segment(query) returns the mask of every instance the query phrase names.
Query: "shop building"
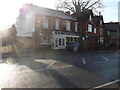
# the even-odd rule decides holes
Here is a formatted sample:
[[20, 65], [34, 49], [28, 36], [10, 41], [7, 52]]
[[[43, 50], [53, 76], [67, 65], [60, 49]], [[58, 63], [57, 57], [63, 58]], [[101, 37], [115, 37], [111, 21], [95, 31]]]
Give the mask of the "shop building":
[[[17, 38], [22, 44], [23, 48], [44, 48], [61, 49], [65, 49], [67, 44], [73, 42], [77, 41], [79, 40], [79, 36], [78, 23], [80, 23], [80, 21], [76, 21], [78, 20], [73, 16], [75, 15], [71, 15], [70, 12], [65, 12], [51, 9], [40, 7], [30, 4], [26, 4], [20, 9], [20, 13], [19, 16], [17, 20]], [[83, 37], [83, 41], [87, 41], [89, 48], [93, 47], [94, 50], [95, 42], [95, 36], [102, 37], [102, 34], [99, 33], [102, 33], [104, 29], [99, 27], [103, 27], [103, 21], [100, 21], [103, 19], [96, 20], [97, 16], [93, 15], [92, 11], [90, 10], [91, 11], [86, 11], [85, 16], [84, 29], [86, 35]], [[98, 42], [103, 40], [103, 38], [99, 38], [101, 39], [96, 42]], [[97, 23], [99, 24], [96, 24]], [[101, 29], [101, 32], [100, 31]], [[92, 45], [94, 46], [91, 46]]]

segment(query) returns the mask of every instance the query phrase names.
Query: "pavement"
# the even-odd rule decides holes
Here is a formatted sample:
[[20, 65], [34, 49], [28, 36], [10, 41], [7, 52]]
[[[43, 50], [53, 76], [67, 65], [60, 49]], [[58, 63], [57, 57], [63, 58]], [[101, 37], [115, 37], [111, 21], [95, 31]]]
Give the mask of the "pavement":
[[0, 71], [1, 75], [0, 80], [0, 84], [1, 88], [49, 88], [87, 88], [91, 89], [102, 88], [118, 88], [119, 86], [118, 84], [120, 76], [118, 72], [119, 65], [118, 58], [119, 54], [115, 51], [113, 51], [107, 52], [109, 51], [99, 52], [92, 52], [88, 51], [83, 53], [79, 52], [74, 52], [62, 50], [40, 50], [42, 51], [38, 51], [19, 53], [21, 57], [16, 57], [14, 58], [17, 63], [14, 63], [0, 64]]

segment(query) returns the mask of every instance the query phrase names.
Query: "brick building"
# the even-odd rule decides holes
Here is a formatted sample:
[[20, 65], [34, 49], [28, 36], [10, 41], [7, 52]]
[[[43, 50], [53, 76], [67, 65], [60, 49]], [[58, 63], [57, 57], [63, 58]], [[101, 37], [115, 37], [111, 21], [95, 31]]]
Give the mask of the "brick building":
[[[74, 15], [71, 15], [70, 12], [65, 12], [51, 9], [40, 7], [30, 4], [26, 4], [20, 9], [20, 13], [19, 16], [17, 20], [17, 36], [20, 43], [22, 43], [23, 48], [44, 48], [61, 49], [65, 49], [67, 44], [71, 42], [74, 42], [79, 40], [79, 36], [78, 23], [80, 23], [80, 21], [77, 21], [77, 20]], [[85, 35], [83, 38], [84, 46], [87, 45], [88, 49], [90, 49], [94, 50], [95, 48], [96, 43], [99, 44], [99, 43], [103, 43], [103, 30], [104, 32], [103, 23], [104, 23], [103, 20], [102, 16], [94, 16], [91, 10], [87, 10], [84, 14], [84, 27]]]
[[106, 38], [105, 36], [107, 47], [110, 49], [116, 49], [120, 48], [120, 26], [119, 22], [111, 22], [109, 23], [105, 23], [105, 31], [107, 34]]

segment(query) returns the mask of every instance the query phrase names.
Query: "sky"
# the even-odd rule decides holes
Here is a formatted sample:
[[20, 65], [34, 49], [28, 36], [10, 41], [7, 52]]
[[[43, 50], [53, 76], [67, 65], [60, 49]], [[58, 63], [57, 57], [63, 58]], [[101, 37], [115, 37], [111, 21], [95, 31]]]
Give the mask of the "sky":
[[[22, 6], [22, 5], [26, 3], [30, 4], [34, 4], [35, 5], [49, 8], [54, 9], [55, 9], [55, 4], [56, 0], [1, 0], [0, 3], [0, 27], [8, 26], [14, 24], [16, 22], [16, 18], [17, 18], [19, 14], [19, 10]], [[110, 21], [117, 22], [118, 20], [118, 1], [120, 1], [120, 0], [102, 0], [103, 4], [105, 7], [104, 6], [104, 11], [102, 13], [104, 20], [104, 22], [112, 22]]]

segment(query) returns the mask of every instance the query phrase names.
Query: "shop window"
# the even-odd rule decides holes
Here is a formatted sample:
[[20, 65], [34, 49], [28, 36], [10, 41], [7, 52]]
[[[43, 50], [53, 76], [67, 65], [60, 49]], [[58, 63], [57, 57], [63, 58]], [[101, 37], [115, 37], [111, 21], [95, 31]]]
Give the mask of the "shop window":
[[66, 44], [64, 43], [65, 41], [63, 38], [62, 41], [62, 45]]
[[59, 46], [60, 46], [62, 41], [61, 40], [60, 38], [59, 40]]
[[40, 43], [42, 44], [46, 44], [50, 43], [50, 35], [42, 35], [40, 39]]
[[92, 25], [90, 24], [88, 24], [88, 32], [92, 32]]

